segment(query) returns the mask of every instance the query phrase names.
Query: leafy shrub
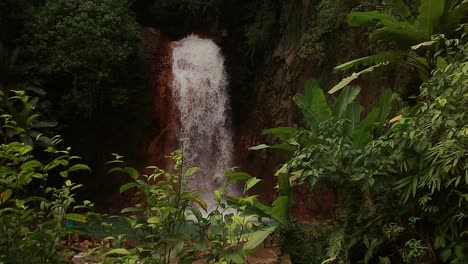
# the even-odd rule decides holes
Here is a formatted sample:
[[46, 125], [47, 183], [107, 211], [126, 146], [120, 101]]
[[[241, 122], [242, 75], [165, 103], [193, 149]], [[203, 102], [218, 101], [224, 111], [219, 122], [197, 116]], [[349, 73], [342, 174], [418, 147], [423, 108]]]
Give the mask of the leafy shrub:
[[[42, 149], [38, 143], [43, 134], [34, 135], [30, 129], [41, 122], [37, 121], [39, 114], [35, 113], [29, 96], [21, 90], [16, 95], [7, 99], [3, 93], [0, 99], [3, 113], [0, 118], [2, 142], [0, 148], [0, 262], [11, 263], [58, 263], [64, 259], [64, 255], [59, 252], [61, 237], [77, 231], [63, 226], [65, 219], [84, 222], [86, 218], [82, 215], [69, 213], [75, 201], [73, 191], [81, 186], [66, 180], [60, 188], [50, 187], [51, 181], [57, 178], [66, 178], [75, 171], [82, 170], [89, 170], [88, 166], [76, 162], [79, 158], [70, 154], [70, 148], [63, 149], [58, 146], [61, 141], [59, 136], [43, 140], [42, 144], [49, 143]], [[41, 150], [46, 152], [47, 159], [40, 159], [35, 157], [35, 152], [39, 155]], [[16, 111], [6, 112], [5, 104], [13, 107]], [[20, 122], [22, 117], [26, 120], [26, 124]], [[86, 206], [91, 205], [86, 201]]]
[[262, 133], [276, 135], [283, 143], [271, 146], [261, 145], [252, 149], [293, 150], [293, 156], [276, 174], [286, 174], [291, 182], [306, 183], [313, 189], [318, 180], [326, 181], [334, 185], [340, 193], [333, 226], [324, 231], [326, 244], [321, 261], [343, 263], [388, 263], [392, 262], [425, 263], [431, 259], [447, 263], [463, 263], [467, 262], [466, 221], [468, 209], [467, 144], [467, 128], [468, 120], [466, 116], [468, 71], [467, 59], [466, 28], [463, 24], [461, 39], [447, 39], [441, 35], [433, 36], [433, 46], [439, 48], [433, 52], [438, 66], [429, 79], [420, 86], [419, 102], [413, 107], [401, 110], [401, 114], [387, 121], [386, 117], [391, 108], [391, 93], [382, 96], [379, 105], [368, 113], [364, 120], [360, 122], [361, 108], [354, 100], [359, 92], [357, 88], [345, 87], [330, 109], [321, 88], [309, 81], [304, 95], [297, 95], [294, 99], [303, 113], [307, 128], [275, 128], [266, 130]]
[[[198, 168], [184, 168], [182, 151], [174, 151], [170, 157], [174, 163], [171, 173], [156, 167], [149, 167], [145, 170], [152, 172], [147, 175], [141, 175], [134, 168], [126, 167], [121, 156], [116, 155], [116, 159], [110, 163], [118, 166], [111, 169], [111, 173], [119, 172], [129, 175], [132, 180], [128, 183], [121, 186], [120, 191], [125, 192], [135, 188], [135, 206], [125, 208], [120, 212], [126, 216], [121, 217], [127, 222], [137, 237], [133, 247], [121, 247], [130, 240], [127, 234], [111, 235], [104, 239], [112, 244], [111, 248], [99, 247], [88, 253], [88, 259], [95, 261], [103, 260], [107, 263], [135, 262], [140, 261], [147, 263], [192, 263], [196, 261], [202, 261], [208, 263], [245, 263], [245, 257], [249, 250], [257, 246], [270, 232], [263, 231], [265, 224], [253, 221], [257, 215], [248, 211], [247, 207], [259, 202], [255, 196], [245, 196], [246, 192], [260, 181], [245, 173], [237, 172], [232, 169], [226, 172], [226, 184], [215, 192], [215, 204], [209, 207], [206, 202], [197, 195], [199, 191], [188, 189], [187, 183], [196, 173]], [[244, 196], [229, 196], [228, 192], [232, 185], [241, 180], [247, 180], [243, 192]]]

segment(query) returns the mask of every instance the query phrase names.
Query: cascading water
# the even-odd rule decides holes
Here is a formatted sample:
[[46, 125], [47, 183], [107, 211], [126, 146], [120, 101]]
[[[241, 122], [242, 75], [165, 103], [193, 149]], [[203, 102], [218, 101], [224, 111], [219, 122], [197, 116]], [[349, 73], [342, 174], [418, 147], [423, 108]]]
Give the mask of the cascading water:
[[174, 43], [172, 55], [173, 95], [176, 106], [180, 114], [180, 127], [178, 133], [179, 138], [185, 138], [183, 145], [185, 167], [196, 166], [201, 170], [189, 183], [189, 187], [204, 191], [201, 195], [204, 199], [209, 199], [213, 190], [219, 187], [223, 180], [223, 172], [232, 165], [233, 154], [232, 136], [230, 126], [230, 110], [227, 89], [228, 80], [224, 66], [224, 59], [218, 46], [212, 40], [199, 38], [198, 36], [193, 35]]

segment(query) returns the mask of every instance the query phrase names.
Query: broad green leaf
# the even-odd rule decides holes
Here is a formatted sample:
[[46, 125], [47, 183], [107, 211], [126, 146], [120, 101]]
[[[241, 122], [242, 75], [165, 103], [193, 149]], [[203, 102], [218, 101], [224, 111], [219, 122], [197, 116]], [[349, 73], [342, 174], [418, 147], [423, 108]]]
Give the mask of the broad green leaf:
[[207, 205], [205, 201], [199, 197], [191, 194], [186, 194], [188, 195], [183, 195], [182, 194], [181, 199], [184, 200], [192, 201], [198, 204], [206, 211], [207, 209]]
[[173, 258], [175, 258], [179, 256], [179, 255], [183, 250], [185, 243], [183, 241], [179, 241], [181, 242], [178, 242], [176, 246], [175, 246], [171, 252], [170, 256]]
[[393, 92], [389, 89], [384, 89], [379, 99], [379, 103], [377, 107], [380, 109], [379, 116], [377, 120], [379, 128], [380, 129], [384, 124], [391, 110], [392, 106]]
[[271, 146], [265, 144], [261, 144], [253, 147], [250, 147], [249, 150], [254, 150], [254, 151], [256, 150], [260, 150], [267, 149]]
[[452, 255], [452, 249], [450, 248], [446, 248], [443, 250], [442, 251], [440, 255], [443, 262], [445, 262], [451, 257], [452, 257], [453, 253]]
[[385, 53], [380, 53], [360, 58], [341, 64], [333, 68], [336, 71], [343, 71], [349, 69], [357, 69], [362, 67], [366, 67], [375, 65], [379, 63], [387, 63], [403, 59], [408, 56], [408, 52], [383, 52]]
[[409, 8], [405, 3], [403, 0], [394, 0], [394, 7], [395, 11], [405, 19], [410, 17], [411, 16], [411, 12]]
[[276, 136], [282, 140], [284, 140], [286, 141], [292, 138], [296, 135], [297, 131], [295, 128], [289, 127], [276, 127], [278, 128], [273, 128], [265, 130], [264, 130], [260, 133], [263, 135], [272, 135]]
[[246, 263], [245, 254], [245, 252], [244, 251], [240, 251], [237, 250], [230, 252], [225, 255], [227, 262], [225, 263], [230, 263], [241, 264]]
[[331, 117], [331, 111], [329, 107], [322, 89], [321, 89], [316, 80], [311, 79], [306, 82], [305, 89], [305, 95], [298, 94], [293, 97], [293, 99], [302, 112], [305, 120], [308, 124], [311, 129], [316, 129], [319, 123]]
[[148, 219], [147, 218], [147, 223], [151, 224], [155, 224], [160, 223], [161, 219], [158, 217], [152, 217]]
[[[446, 5], [446, 11], [444, 16], [442, 20], [443, 27], [443, 31], [447, 33], [450, 33], [454, 31], [458, 26], [461, 23], [462, 19], [466, 18], [468, 11], [468, 0], [464, 0], [459, 4], [452, 7], [448, 7], [448, 9]], [[454, 3], [457, 1], [453, 1]]]
[[420, 0], [419, 10], [419, 14], [416, 21], [416, 24], [420, 31], [424, 33], [426, 40], [429, 40], [432, 35], [440, 31], [441, 19], [444, 13], [445, 5], [446, 0]]
[[244, 250], [250, 250], [255, 248], [259, 245], [271, 234], [276, 230], [277, 226], [270, 226], [263, 229], [259, 230], [255, 232], [250, 235], [249, 241], [246, 242], [243, 247]]
[[142, 208], [138, 207], [128, 207], [123, 209], [122, 208], [121, 213], [127, 213], [140, 212], [145, 211]]
[[127, 183], [121, 186], [120, 189], [120, 193], [122, 193], [134, 187], [138, 186], [138, 183], [134, 182], [129, 182], [131, 183]]
[[350, 26], [359, 27], [363, 26], [367, 27], [372, 26], [377, 23], [382, 26], [398, 25], [402, 23], [392, 16], [391, 15], [379, 13], [378, 11], [374, 10], [375, 11], [359, 12], [353, 12], [347, 15], [347, 20]]
[[30, 116], [29, 116], [26, 121], [27, 126], [30, 126], [34, 120], [40, 116], [39, 114], [34, 114]]
[[195, 208], [194, 207], [190, 208], [190, 209], [192, 213], [196, 218], [199, 221], [201, 221], [202, 217], [203, 218], [202, 214], [198, 208]]
[[360, 91], [360, 87], [345, 87], [341, 92], [334, 105], [333, 110], [333, 114], [335, 118], [341, 118], [343, 113], [347, 108], [349, 104], [353, 102], [356, 98]]
[[29, 170], [42, 167], [42, 163], [36, 160], [31, 160], [24, 163], [20, 166], [20, 169], [25, 170]]
[[249, 148], [251, 150], [255, 150], [253, 151], [267, 149], [280, 151], [285, 152], [289, 152], [294, 151], [294, 147], [289, 144], [282, 144], [270, 145], [263, 144], [259, 145]]
[[48, 164], [44, 167], [45, 172], [46, 171], [49, 171], [59, 166], [68, 166], [68, 161], [63, 159], [57, 158], [53, 160]]
[[87, 217], [85, 215], [73, 213], [69, 213], [71, 214], [67, 214], [63, 217], [66, 219], [71, 220], [77, 222], [84, 223], [88, 222], [86, 220]]
[[380, 113], [380, 109], [378, 107], [374, 107], [371, 111], [361, 123], [358, 130], [353, 134], [353, 141], [354, 145], [358, 148], [364, 147], [372, 138], [372, 132], [377, 126]]
[[279, 174], [278, 175], [279, 196], [289, 196], [291, 191], [291, 187], [289, 175], [286, 173], [281, 173]]
[[251, 176], [251, 175], [245, 172], [234, 172], [232, 173], [227, 173], [226, 176], [228, 177], [228, 181], [231, 183], [233, 183], [242, 180], [247, 180], [254, 177]]
[[289, 218], [289, 197], [287, 196], [279, 196], [272, 204], [272, 217], [284, 226], [287, 226], [288, 224], [287, 222]]
[[245, 184], [243, 194], [244, 192], [244, 194], [259, 182], [261, 181], [261, 179], [255, 178], [251, 178], [250, 180], [249, 178]]
[[115, 167], [111, 169], [107, 172], [110, 173], [117, 172], [124, 173], [128, 174], [132, 179], [138, 179], [139, 177], [139, 173], [136, 169], [129, 167], [123, 167], [125, 168], [119, 167]]
[[329, 90], [328, 93], [331, 94], [335, 93], [337, 91], [342, 89], [347, 86], [353, 81], [357, 79], [362, 75], [373, 71], [375, 69], [379, 67], [388, 65], [388, 61], [387, 63], [380, 63], [376, 65], [372, 66], [361, 71], [356, 73], [354, 73], [350, 76], [343, 79], [336, 85]]
[[348, 23], [352, 26], [363, 26], [368, 27], [377, 24], [378, 29], [372, 33], [372, 38], [383, 40], [391, 40], [396, 42], [405, 47], [421, 42], [427, 39], [415, 26], [407, 22], [403, 22], [399, 21], [391, 15], [379, 13], [378, 11], [370, 11], [366, 12], [353, 12], [347, 15]]
[[34, 123], [31, 127], [34, 128], [49, 128], [56, 127], [58, 124], [58, 122], [46, 121], [42, 121]]
[[1, 193], [0, 194], [0, 205], [5, 203], [11, 196], [13, 194], [13, 190], [11, 189], [7, 189], [5, 190]]
[[350, 136], [352, 136], [356, 129], [359, 127], [360, 123], [360, 119], [361, 113], [363, 109], [357, 102], [351, 102], [353, 103], [349, 104], [346, 110], [346, 119], [350, 121], [350, 122], [345, 124], [345, 135]]
[[328, 119], [332, 114], [324, 93], [322, 89], [318, 84], [317, 80], [313, 79], [306, 80], [305, 89], [305, 98], [308, 105], [312, 112], [317, 113], [321, 120], [322, 121]]
[[119, 255], [128, 255], [132, 254], [126, 249], [122, 248], [116, 248], [118, 249], [113, 249], [105, 253], [105, 255], [110, 255], [114, 254]]
[[70, 172], [80, 170], [84, 170], [91, 171], [90, 167], [84, 164], [76, 164], [72, 166], [69, 169]]
[[403, 21], [400, 25], [396, 26], [389, 26], [374, 30], [371, 36], [373, 39], [389, 41], [392, 41], [398, 44], [401, 49], [407, 49], [411, 46], [424, 41], [428, 39], [425, 37], [423, 32], [419, 31], [417, 27], [413, 25]]

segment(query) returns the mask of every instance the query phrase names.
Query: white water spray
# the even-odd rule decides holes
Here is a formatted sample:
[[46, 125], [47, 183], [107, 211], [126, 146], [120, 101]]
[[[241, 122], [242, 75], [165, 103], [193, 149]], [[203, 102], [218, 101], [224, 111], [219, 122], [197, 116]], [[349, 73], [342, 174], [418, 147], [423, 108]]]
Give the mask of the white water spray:
[[210, 197], [212, 192], [220, 186], [223, 180], [223, 172], [232, 165], [233, 153], [232, 135], [230, 125], [230, 113], [229, 100], [227, 92], [227, 77], [224, 65], [224, 59], [218, 46], [212, 41], [208, 39], [202, 39], [194, 35], [192, 35], [175, 43], [173, 50], [172, 70], [173, 78], [173, 94], [176, 105], [180, 113], [180, 125], [178, 137], [187, 139], [184, 143], [184, 161], [186, 167], [196, 166], [200, 167], [200, 171], [189, 183], [189, 187], [203, 191], [202, 197], [206, 199]]

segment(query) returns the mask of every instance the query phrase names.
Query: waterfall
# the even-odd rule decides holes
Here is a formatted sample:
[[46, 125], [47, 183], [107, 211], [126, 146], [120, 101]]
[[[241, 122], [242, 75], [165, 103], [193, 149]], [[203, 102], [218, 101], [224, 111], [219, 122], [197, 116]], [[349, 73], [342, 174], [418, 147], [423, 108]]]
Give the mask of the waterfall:
[[222, 184], [224, 171], [232, 165], [233, 155], [232, 135], [230, 125], [230, 110], [227, 89], [228, 82], [224, 64], [224, 59], [218, 46], [212, 40], [199, 38], [195, 35], [191, 35], [173, 44], [172, 61], [173, 87], [172, 92], [176, 107], [180, 114], [180, 125], [178, 133], [178, 138], [183, 138], [184, 162], [186, 167], [196, 166], [201, 169], [189, 183], [189, 187], [203, 191], [201, 196], [208, 200], [212, 192]]

